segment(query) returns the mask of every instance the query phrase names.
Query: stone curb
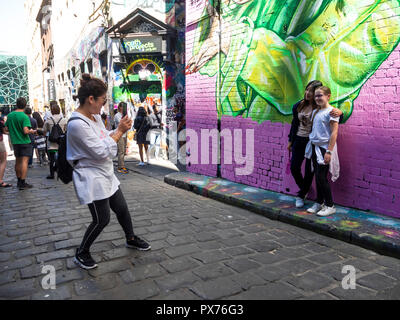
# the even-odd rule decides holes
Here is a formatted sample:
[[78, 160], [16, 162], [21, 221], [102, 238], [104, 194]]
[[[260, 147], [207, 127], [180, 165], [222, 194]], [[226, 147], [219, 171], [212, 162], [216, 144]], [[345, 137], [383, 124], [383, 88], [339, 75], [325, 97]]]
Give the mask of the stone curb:
[[172, 173], [164, 177], [164, 182], [173, 186], [222, 202], [251, 211], [264, 216], [272, 220], [276, 220], [315, 232], [319, 234], [350, 243], [376, 252], [383, 255], [400, 258], [400, 241], [387, 241], [379, 239], [372, 234], [371, 235], [365, 227], [358, 230], [345, 230], [334, 225], [318, 223], [313, 217], [307, 216], [302, 217], [296, 216], [289, 210], [275, 208], [246, 199], [216, 191], [200, 187], [184, 180], [183, 177], [189, 175], [201, 180], [206, 176], [189, 173], [184, 173], [179, 172]]

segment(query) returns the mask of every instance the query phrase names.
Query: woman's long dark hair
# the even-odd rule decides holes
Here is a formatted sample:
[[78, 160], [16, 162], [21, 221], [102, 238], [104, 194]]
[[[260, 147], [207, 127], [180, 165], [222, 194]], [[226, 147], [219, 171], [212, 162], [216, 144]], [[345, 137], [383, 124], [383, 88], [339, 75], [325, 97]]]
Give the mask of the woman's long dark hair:
[[39, 128], [43, 128], [44, 124], [44, 122], [41, 116], [38, 112], [33, 112], [32, 117], [37, 121], [38, 127]]
[[[306, 98], [306, 94], [304, 94], [304, 98], [303, 99], [300, 103], [297, 109], [299, 113], [306, 105], [311, 103], [313, 110], [317, 107], [317, 106], [314, 99], [311, 101], [307, 101]], [[309, 82], [306, 87], [306, 90], [310, 88], [315, 92], [315, 90], [319, 87], [323, 86], [323, 84], [321, 81], [317, 80], [312, 80], [314, 81]]]

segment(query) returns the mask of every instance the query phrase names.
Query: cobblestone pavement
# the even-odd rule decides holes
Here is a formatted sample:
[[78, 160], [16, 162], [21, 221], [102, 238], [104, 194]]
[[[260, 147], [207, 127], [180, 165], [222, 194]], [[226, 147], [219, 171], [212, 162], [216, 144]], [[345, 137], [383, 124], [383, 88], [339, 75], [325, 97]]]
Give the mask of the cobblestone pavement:
[[[74, 252], [91, 220], [88, 207], [79, 205], [72, 184], [66, 185], [56, 181], [46, 180], [47, 168], [35, 168], [30, 170], [27, 181], [36, 185], [33, 190], [17, 191], [13, 170], [14, 163], [9, 161], [5, 181], [13, 183], [14, 187], [0, 190], [0, 299], [256, 299], [400, 299], [400, 264], [398, 259], [382, 256], [371, 251], [292, 226], [173, 187], [156, 178], [133, 172], [126, 175], [118, 175], [130, 209], [136, 233], [151, 243], [152, 251], [142, 252], [125, 248], [123, 233], [114, 214], [109, 224], [92, 247], [93, 256], [100, 266], [96, 269], [87, 272], [77, 268], [72, 260]], [[356, 290], [342, 289], [342, 268], [345, 264], [356, 267]], [[56, 290], [43, 290], [41, 284], [44, 276], [41, 272], [44, 265], [53, 265], [56, 270]]]

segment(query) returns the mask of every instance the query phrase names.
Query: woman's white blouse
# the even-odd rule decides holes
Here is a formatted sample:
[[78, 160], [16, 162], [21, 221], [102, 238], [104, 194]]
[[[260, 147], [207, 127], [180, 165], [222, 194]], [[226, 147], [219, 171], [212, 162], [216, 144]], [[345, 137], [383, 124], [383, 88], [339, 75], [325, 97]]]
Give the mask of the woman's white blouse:
[[74, 160], [80, 160], [74, 167], [73, 180], [77, 196], [81, 204], [89, 204], [97, 200], [102, 200], [110, 197], [117, 191], [120, 184], [114, 173], [113, 159], [117, 154], [117, 144], [109, 135], [112, 133], [106, 129], [103, 123], [100, 115], [94, 115], [95, 121], [93, 121], [78, 112], [73, 112], [71, 117], [78, 117], [84, 119], [86, 122], [77, 119], [69, 122], [67, 130], [67, 159], [73, 167]]

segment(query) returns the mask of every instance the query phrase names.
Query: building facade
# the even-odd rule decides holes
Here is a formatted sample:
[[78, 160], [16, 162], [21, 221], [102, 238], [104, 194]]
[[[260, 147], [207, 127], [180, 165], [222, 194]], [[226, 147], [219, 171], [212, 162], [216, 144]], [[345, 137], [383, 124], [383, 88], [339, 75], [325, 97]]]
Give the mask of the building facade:
[[0, 54], [0, 107], [2, 111], [6, 113], [10, 112], [13, 107], [15, 107], [16, 101], [19, 97], [25, 97], [29, 101], [28, 81], [27, 64], [27, 60], [25, 56], [21, 56], [5, 55]]
[[[310, 80], [319, 79], [332, 90], [331, 104], [343, 110], [345, 123], [339, 126], [338, 147], [340, 163], [340, 177], [332, 186], [335, 204], [375, 211], [400, 218], [400, 171], [398, 165], [400, 158], [400, 115], [399, 110], [400, 72], [400, 1], [318, 1], [305, 1], [300, 9], [295, 1], [267, 1], [263, 0], [227, 1], [189, 0], [186, 9], [186, 41], [187, 75], [186, 79], [187, 127], [197, 134], [199, 145], [187, 143], [189, 154], [188, 167], [191, 172], [226, 178], [232, 181], [288, 194], [295, 194], [298, 190], [291, 175], [284, 172], [290, 156], [286, 149], [292, 116], [292, 106], [304, 96], [305, 87]], [[217, 139], [216, 146], [208, 146], [208, 135], [200, 135], [203, 128], [225, 135]], [[213, 162], [214, 154], [221, 161]], [[245, 175], [236, 169], [245, 168]], [[243, 160], [240, 155], [250, 156]]]

